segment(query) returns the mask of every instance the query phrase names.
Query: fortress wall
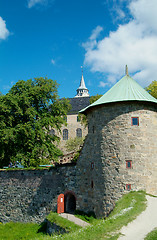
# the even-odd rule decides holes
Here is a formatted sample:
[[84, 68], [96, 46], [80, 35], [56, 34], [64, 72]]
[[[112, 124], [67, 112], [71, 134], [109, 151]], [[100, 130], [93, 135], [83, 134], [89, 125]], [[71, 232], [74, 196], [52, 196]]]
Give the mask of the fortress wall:
[[46, 216], [51, 211], [57, 211], [57, 201], [58, 195], [67, 191], [70, 190], [75, 192], [76, 178], [75, 179], [76, 171], [76, 166], [74, 165], [69, 166], [63, 165], [65, 166], [55, 168], [49, 171], [48, 169], [44, 170], [25, 170], [5, 171], [0, 171], [0, 222], [16, 221], [29, 222], [27, 221], [39, 222], [43, 221]]
[[[83, 200], [81, 208], [93, 210], [98, 217], [107, 215], [113, 208], [117, 200], [126, 192], [128, 192], [126, 185], [131, 183], [131, 190], [146, 190], [146, 192], [157, 195], [157, 113], [156, 106], [140, 102], [127, 102], [125, 103], [116, 103], [93, 108], [88, 114], [89, 126], [87, 139], [81, 155], [77, 164], [78, 168], [82, 174], [80, 182], [81, 182], [80, 188], [82, 191], [82, 196]], [[131, 117], [139, 117], [139, 126], [132, 126], [131, 121]], [[131, 160], [132, 164], [132, 168], [126, 168], [126, 160]], [[87, 203], [85, 208], [83, 202]], [[90, 167], [93, 163], [94, 168]]]
[[[146, 190], [147, 193], [157, 195], [157, 110], [155, 105], [147, 103], [137, 102], [125, 102], [106, 105], [108, 104], [93, 109], [89, 112], [88, 117], [89, 121], [88, 132], [83, 149], [76, 165], [64, 165], [48, 170], [34, 170], [0, 171], [0, 221], [4, 222], [11, 221], [28, 221], [41, 222], [49, 212], [57, 210], [57, 199], [59, 194], [69, 191], [74, 191], [76, 198], [76, 208], [86, 212], [95, 212], [97, 217], [103, 217], [108, 215], [113, 208], [116, 202], [124, 193], [128, 192], [125, 185], [130, 184], [132, 190]], [[131, 121], [131, 117], [139, 117], [139, 126], [132, 126]], [[130, 160], [132, 164], [132, 168], [126, 168], [126, 161]]]

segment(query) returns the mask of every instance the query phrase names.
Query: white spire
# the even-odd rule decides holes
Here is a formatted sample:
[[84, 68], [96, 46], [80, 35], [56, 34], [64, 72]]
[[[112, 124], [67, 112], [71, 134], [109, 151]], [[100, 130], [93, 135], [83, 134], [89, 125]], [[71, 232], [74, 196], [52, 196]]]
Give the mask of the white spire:
[[82, 75], [80, 83], [79, 89], [87, 89], [85, 85], [83, 74]]
[[82, 75], [79, 88], [77, 90], [77, 95], [74, 97], [88, 97], [89, 96], [88, 89], [86, 88], [84, 79], [83, 74], [83, 67], [81, 67], [82, 69]]

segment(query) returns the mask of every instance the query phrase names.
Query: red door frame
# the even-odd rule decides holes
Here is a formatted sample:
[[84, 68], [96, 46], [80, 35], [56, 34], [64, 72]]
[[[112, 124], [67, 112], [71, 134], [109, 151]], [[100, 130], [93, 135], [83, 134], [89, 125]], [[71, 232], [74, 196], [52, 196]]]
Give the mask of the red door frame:
[[64, 213], [64, 194], [60, 194], [58, 197], [57, 202], [57, 212], [58, 214], [63, 213]]

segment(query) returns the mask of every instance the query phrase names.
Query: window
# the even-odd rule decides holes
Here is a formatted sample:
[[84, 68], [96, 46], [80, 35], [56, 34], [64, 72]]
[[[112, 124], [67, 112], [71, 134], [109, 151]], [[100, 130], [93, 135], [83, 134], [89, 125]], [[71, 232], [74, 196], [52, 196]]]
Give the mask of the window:
[[64, 121], [68, 122], [67, 121], [67, 116], [64, 116]]
[[51, 129], [49, 133], [52, 137], [53, 136], [55, 135], [55, 130], [53, 129]]
[[94, 162], [91, 162], [91, 169], [94, 169]]
[[131, 121], [132, 126], [139, 126], [139, 117], [133, 117], [132, 116]]
[[130, 191], [131, 189], [131, 184], [126, 184], [126, 190]]
[[95, 132], [95, 127], [94, 125], [92, 129], [93, 133]]
[[81, 118], [80, 120], [80, 116], [77, 116], [77, 122], [80, 122]]
[[82, 138], [82, 129], [78, 128], [77, 130], [76, 128], [76, 137]]
[[132, 168], [132, 161], [131, 160], [127, 160], [126, 163], [126, 168]]
[[68, 129], [64, 129], [63, 132], [63, 140], [68, 140]]
[[95, 187], [94, 186], [94, 183], [92, 179], [91, 184], [91, 188]]

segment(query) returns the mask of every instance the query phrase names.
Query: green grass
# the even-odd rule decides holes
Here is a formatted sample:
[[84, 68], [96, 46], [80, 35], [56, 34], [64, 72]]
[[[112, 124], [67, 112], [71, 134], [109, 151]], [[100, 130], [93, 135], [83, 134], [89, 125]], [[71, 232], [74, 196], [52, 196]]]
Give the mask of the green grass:
[[3, 240], [25, 240], [34, 239], [38, 236], [40, 237], [44, 237], [44, 233], [40, 232], [39, 234], [38, 231], [39, 231], [41, 226], [39, 224], [27, 223], [18, 223], [11, 222], [4, 224], [0, 224], [0, 239]]
[[131, 221], [136, 218], [136, 216], [140, 214], [146, 207], [146, 202], [145, 193], [143, 192], [129, 192], [131, 193], [125, 195], [116, 203], [116, 207], [110, 215], [106, 220], [102, 219], [98, 219], [93, 222], [95, 223], [88, 227], [80, 229], [80, 230], [73, 233], [61, 235], [56, 237], [51, 238], [53, 239], [76, 240], [86, 240], [107, 239], [113, 239], [111, 240], [117, 239], [119, 235], [119, 231], [123, 225], [126, 225]]
[[97, 222], [97, 220], [94, 213], [91, 212], [87, 213], [86, 213], [82, 211], [76, 210], [74, 215], [78, 218], [80, 218], [82, 220], [88, 222], [86, 223], [90, 223], [93, 224], [96, 220]]
[[32, 224], [18, 225], [19, 223], [0, 224], [0, 232], [1, 240], [6, 239], [12, 240], [25, 239], [45, 240], [50, 239], [75, 240], [95, 240], [108, 239], [113, 240], [117, 239], [120, 234], [119, 232], [122, 226], [127, 224], [134, 219], [146, 208], [146, 202], [145, 193], [141, 191], [142, 192], [131, 192], [125, 195], [117, 202], [115, 207], [111, 214], [110, 214], [108, 218], [104, 219], [96, 219], [90, 216], [86, 216], [83, 214], [82, 218], [86, 219], [86, 221], [91, 222], [90, 226], [85, 228], [81, 228], [66, 219], [64, 219], [57, 215], [57, 213], [52, 213], [46, 218], [50, 221], [53, 222], [70, 232], [62, 235], [56, 235], [50, 236], [46, 235], [41, 231], [43, 227], [36, 224]]
[[74, 232], [80, 229], [81, 227], [68, 220], [64, 218], [63, 218], [56, 213], [51, 212], [47, 217], [48, 220], [52, 223], [54, 223], [59, 226], [63, 228], [67, 231], [70, 232]]
[[157, 240], [157, 228], [156, 228], [146, 236], [145, 240]]

